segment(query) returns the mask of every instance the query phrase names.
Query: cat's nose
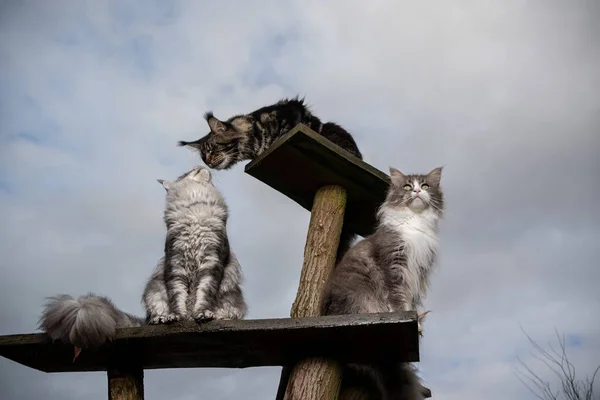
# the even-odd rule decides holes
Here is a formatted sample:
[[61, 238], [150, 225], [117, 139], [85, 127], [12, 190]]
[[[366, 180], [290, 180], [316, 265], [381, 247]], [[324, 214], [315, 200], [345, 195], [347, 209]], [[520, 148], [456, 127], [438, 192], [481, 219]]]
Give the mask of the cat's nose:
[[419, 194], [421, 190], [420, 189], [416, 189], [414, 190], [416, 194]]

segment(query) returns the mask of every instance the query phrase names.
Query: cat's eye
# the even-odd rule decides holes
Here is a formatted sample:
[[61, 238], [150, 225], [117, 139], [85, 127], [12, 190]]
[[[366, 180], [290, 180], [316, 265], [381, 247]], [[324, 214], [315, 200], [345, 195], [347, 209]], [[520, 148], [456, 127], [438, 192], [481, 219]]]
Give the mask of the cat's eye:
[[420, 187], [424, 190], [427, 190], [431, 187], [427, 184], [424, 184]]
[[411, 190], [412, 189], [410, 185], [407, 184], [403, 186], [403, 189], [407, 191]]

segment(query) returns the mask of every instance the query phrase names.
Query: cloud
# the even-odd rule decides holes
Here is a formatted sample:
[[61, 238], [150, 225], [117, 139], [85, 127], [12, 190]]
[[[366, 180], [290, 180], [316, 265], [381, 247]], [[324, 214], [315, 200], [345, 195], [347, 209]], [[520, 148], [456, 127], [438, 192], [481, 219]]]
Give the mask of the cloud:
[[[4, 2], [0, 14], [0, 211], [1, 232], [0, 334], [34, 331], [44, 297], [61, 292], [77, 294], [93, 291], [110, 296], [122, 309], [142, 315], [140, 296], [145, 282], [161, 253], [165, 233], [162, 221], [163, 192], [155, 178], [173, 178], [201, 161], [196, 154], [174, 146], [178, 140], [193, 140], [206, 133], [205, 110], [222, 117], [253, 110], [285, 96], [305, 95], [314, 112], [325, 120], [338, 121], [353, 133], [367, 162], [386, 172], [389, 165], [408, 172], [422, 172], [445, 164], [443, 180], [448, 206], [441, 233], [442, 255], [425, 305], [434, 311], [427, 318], [419, 368], [437, 399], [530, 396], [512, 373], [518, 356], [532, 362], [521, 326], [540, 343], [553, 340], [554, 328], [568, 335], [573, 360], [583, 373], [600, 363], [598, 273], [599, 210], [596, 206], [600, 113], [600, 51], [597, 45], [599, 8], [589, 2], [455, 2], [430, 6], [402, 2], [312, 1], [210, 3], [183, 1], [163, 2]], [[245, 291], [253, 318], [288, 316], [298, 283], [309, 213], [275, 191], [243, 173], [243, 165], [214, 176], [230, 205], [230, 238], [246, 275]], [[262, 398], [275, 396], [280, 368], [259, 368], [246, 370], [174, 370], [146, 372], [146, 398]], [[104, 374], [44, 374], [1, 359], [0, 383], [7, 398], [39, 398], [104, 398]]]

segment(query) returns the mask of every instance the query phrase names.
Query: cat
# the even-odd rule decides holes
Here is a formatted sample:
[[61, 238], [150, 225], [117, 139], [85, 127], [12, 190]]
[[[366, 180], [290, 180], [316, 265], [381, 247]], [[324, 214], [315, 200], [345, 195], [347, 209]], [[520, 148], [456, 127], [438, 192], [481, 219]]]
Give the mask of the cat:
[[[259, 109], [248, 114], [236, 115], [224, 121], [217, 119], [212, 112], [206, 112], [205, 117], [211, 131], [203, 137], [193, 142], [179, 141], [179, 146], [186, 146], [196, 149], [199, 153], [204, 163], [210, 168], [220, 170], [228, 169], [240, 162], [246, 160], [253, 160], [270, 147], [272, 143], [300, 123], [305, 125], [358, 158], [362, 160], [362, 156], [352, 135], [338, 124], [331, 122], [324, 123], [310, 112], [303, 99], [297, 97], [290, 99], [283, 99], [274, 104]], [[343, 228], [338, 249], [337, 260], [339, 261], [357, 236]]]
[[330, 122], [323, 123], [310, 112], [303, 99], [296, 97], [291, 99], [283, 99], [274, 104], [259, 109], [248, 114], [236, 115], [224, 121], [217, 119], [212, 112], [206, 112], [205, 117], [211, 131], [203, 137], [193, 142], [179, 141], [179, 146], [188, 146], [197, 150], [205, 164], [210, 168], [219, 170], [228, 169], [241, 161], [254, 159], [263, 153], [276, 140], [300, 123], [305, 125], [361, 160], [362, 156], [355, 141], [350, 133], [336, 123]]
[[164, 259], [157, 266], [149, 281], [143, 297], [146, 308], [149, 312], [149, 322], [168, 322], [186, 319], [202, 320], [219, 319], [241, 319], [245, 314], [247, 309], [240, 286], [241, 278], [241, 269], [235, 254], [231, 251], [226, 230], [228, 215], [228, 208], [222, 195], [212, 183], [211, 173], [207, 168], [198, 167], [180, 176], [175, 182], [159, 180], [167, 192], [164, 218], [167, 228]]
[[[357, 243], [348, 250], [329, 278], [323, 293], [322, 315], [373, 313], [417, 310], [421, 307], [428, 288], [430, 274], [436, 262], [438, 247], [438, 222], [443, 217], [444, 198], [440, 183], [442, 170], [441, 166], [424, 175], [405, 175], [395, 168], [390, 168], [390, 184], [386, 198], [378, 210], [378, 225], [375, 232]], [[387, 366], [348, 366], [344, 385], [353, 385], [365, 379], [369, 382], [376, 398], [413, 400], [423, 398], [422, 388], [413, 365], [391, 361]], [[420, 324], [426, 312], [418, 317], [419, 333], [423, 332]]]
[[114, 338], [117, 329], [152, 324], [164, 324], [180, 320], [243, 319], [248, 311], [241, 288], [242, 278], [241, 268], [234, 253], [230, 250], [226, 232], [228, 210], [222, 194], [213, 186], [210, 171], [202, 167], [197, 167], [183, 174], [174, 182], [158, 180], [167, 191], [164, 217], [167, 227], [167, 237], [165, 247], [165, 256], [160, 259], [146, 285], [142, 298], [146, 313], [145, 319], [119, 310], [108, 298], [91, 293], [77, 298], [64, 294], [48, 298], [39, 322], [39, 328], [48, 334], [52, 340], [60, 340], [75, 347], [75, 359], [81, 349], [99, 345]]

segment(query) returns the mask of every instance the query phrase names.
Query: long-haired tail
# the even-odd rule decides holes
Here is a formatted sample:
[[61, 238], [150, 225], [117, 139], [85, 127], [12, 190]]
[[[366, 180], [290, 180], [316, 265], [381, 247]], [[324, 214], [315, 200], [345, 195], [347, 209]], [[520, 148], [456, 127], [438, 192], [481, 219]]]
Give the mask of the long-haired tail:
[[85, 348], [102, 344], [114, 338], [117, 328], [140, 326], [144, 323], [143, 319], [124, 312], [115, 307], [111, 300], [105, 297], [95, 295], [90, 293], [76, 299], [69, 295], [63, 294], [48, 298], [41, 316], [38, 327], [49, 335], [53, 341], [57, 340], [74, 345], [79, 348]]
[[425, 394], [425, 390], [417, 374], [416, 367], [409, 363], [398, 363], [394, 365], [380, 366], [372, 366], [353, 364], [348, 365], [345, 369], [339, 400], [372, 400], [376, 399], [387, 400], [422, 400], [426, 398]]

